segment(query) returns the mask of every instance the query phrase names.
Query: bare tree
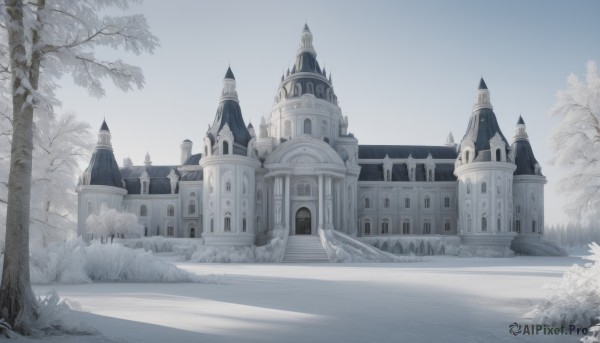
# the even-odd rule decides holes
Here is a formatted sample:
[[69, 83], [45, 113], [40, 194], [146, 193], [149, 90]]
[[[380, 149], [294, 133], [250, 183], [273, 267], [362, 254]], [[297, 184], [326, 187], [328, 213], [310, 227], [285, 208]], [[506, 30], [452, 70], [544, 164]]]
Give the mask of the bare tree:
[[158, 39], [150, 33], [143, 15], [117, 16], [99, 16], [100, 13], [113, 6], [125, 11], [130, 3], [126, 0], [93, 0], [83, 1], [61, 0], [4, 0], [5, 6], [0, 9], [3, 21], [0, 27], [5, 28], [8, 39], [8, 60], [0, 61], [0, 81], [10, 79], [10, 87], [6, 87], [12, 113], [12, 143], [8, 189], [5, 250], [2, 279], [0, 286], [0, 315], [18, 331], [25, 334], [29, 333], [37, 314], [37, 308], [29, 280], [29, 235], [32, 164], [34, 110], [38, 109], [51, 110], [58, 102], [52, 91], [53, 81], [66, 73], [71, 74], [76, 84], [86, 88], [91, 95], [98, 96], [104, 95], [102, 80], [107, 78], [124, 91], [143, 87], [144, 81], [140, 68], [126, 64], [120, 60], [106, 61], [97, 58], [93, 53], [93, 47], [102, 46], [129, 51], [134, 53], [153, 52], [158, 45]]

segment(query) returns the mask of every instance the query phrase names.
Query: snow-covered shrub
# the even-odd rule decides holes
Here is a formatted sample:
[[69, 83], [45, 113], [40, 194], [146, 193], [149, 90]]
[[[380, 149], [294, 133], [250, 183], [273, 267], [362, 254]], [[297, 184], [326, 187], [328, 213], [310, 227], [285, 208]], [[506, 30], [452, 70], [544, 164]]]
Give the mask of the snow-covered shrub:
[[574, 264], [563, 276], [561, 281], [557, 284], [546, 286], [553, 291], [544, 301], [525, 316], [532, 317], [534, 322], [552, 326], [569, 325], [574, 325], [582, 327], [589, 327], [598, 323], [598, 318], [600, 315], [600, 247], [595, 242], [589, 245], [591, 255], [585, 258], [593, 263], [587, 263], [582, 267]]
[[38, 299], [38, 315], [33, 326], [40, 333], [44, 335], [60, 334], [87, 335], [97, 334], [98, 332], [93, 326], [79, 320], [76, 310], [80, 310], [80, 305], [67, 299], [61, 299], [56, 291], [52, 291], [45, 296]]
[[280, 261], [285, 249], [284, 239], [279, 237], [274, 237], [268, 244], [259, 247], [255, 246], [221, 247], [216, 247], [198, 246], [196, 251], [187, 259], [193, 262], [218, 263], [247, 263], [260, 262], [275, 263]]
[[394, 236], [388, 237], [382, 236], [376, 237], [361, 237], [360, 240], [378, 249], [400, 255], [407, 255], [411, 254], [420, 255], [458, 255], [461, 242], [460, 237], [454, 236]]
[[31, 254], [30, 272], [32, 283], [45, 284], [57, 282], [62, 283], [82, 283], [96, 281], [113, 282], [219, 282], [213, 277], [201, 277], [178, 268], [174, 265], [161, 260], [151, 254], [140, 249], [132, 249], [116, 244], [101, 244], [97, 242], [87, 245], [80, 240], [68, 242], [51, 244], [46, 248], [38, 249]]
[[166, 238], [162, 236], [153, 236], [151, 237], [146, 237], [127, 239], [118, 240], [118, 242], [129, 248], [140, 249], [154, 253], [173, 253], [173, 255], [178, 255], [182, 256], [182, 260], [188, 260], [194, 252], [198, 250], [203, 244], [203, 239], [195, 238]]

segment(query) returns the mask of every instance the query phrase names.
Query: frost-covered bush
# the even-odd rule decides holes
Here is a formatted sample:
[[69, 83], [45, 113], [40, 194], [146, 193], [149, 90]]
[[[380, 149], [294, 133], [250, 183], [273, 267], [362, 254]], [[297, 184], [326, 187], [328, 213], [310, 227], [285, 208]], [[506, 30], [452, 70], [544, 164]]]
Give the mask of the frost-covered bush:
[[150, 237], [145, 237], [119, 240], [118, 242], [129, 248], [140, 249], [154, 253], [173, 253], [173, 255], [178, 255], [182, 256], [182, 260], [188, 260], [195, 251], [199, 250], [203, 243], [203, 239], [195, 238], [184, 239], [178, 238], [166, 238], [162, 236], [154, 236]]
[[103, 204], [99, 212], [91, 214], [86, 220], [86, 230], [94, 237], [100, 237], [101, 239], [127, 236], [140, 237], [143, 231], [143, 226], [139, 224], [136, 216], [132, 213], [120, 212], [115, 209], [108, 208]]
[[31, 282], [40, 284], [57, 283], [82, 283], [95, 281], [112, 282], [217, 282], [213, 277], [201, 277], [178, 268], [172, 264], [162, 261], [148, 252], [138, 249], [132, 249], [116, 244], [101, 244], [97, 241], [88, 246], [80, 240], [68, 242], [51, 244], [46, 248], [38, 249], [31, 254], [30, 267]]
[[284, 252], [284, 239], [279, 237], [274, 237], [268, 244], [259, 247], [255, 246], [223, 247], [216, 247], [198, 246], [196, 251], [188, 259], [193, 262], [218, 263], [235, 263], [272, 262], [279, 262]]
[[97, 334], [98, 332], [94, 327], [78, 319], [79, 317], [75, 311], [80, 310], [80, 305], [67, 299], [61, 299], [56, 291], [52, 291], [45, 296], [38, 298], [38, 315], [33, 326], [40, 334], [46, 335], [59, 334], [88, 335]]
[[582, 327], [589, 327], [598, 323], [598, 318], [600, 315], [600, 246], [595, 243], [589, 244], [591, 256], [585, 257], [593, 263], [587, 263], [582, 267], [574, 264], [563, 276], [562, 280], [557, 284], [546, 286], [553, 291], [545, 300], [545, 301], [526, 315], [533, 318], [534, 322], [552, 326], [569, 325], [574, 325]]

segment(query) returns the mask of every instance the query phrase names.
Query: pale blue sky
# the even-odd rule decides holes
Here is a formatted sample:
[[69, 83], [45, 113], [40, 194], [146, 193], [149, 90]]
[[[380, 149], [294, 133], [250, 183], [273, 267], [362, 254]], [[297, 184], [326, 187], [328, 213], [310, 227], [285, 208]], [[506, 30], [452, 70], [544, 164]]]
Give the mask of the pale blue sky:
[[546, 222], [552, 223], [565, 221], [559, 194], [554, 189], [562, 170], [550, 165], [549, 132], [557, 121], [547, 116], [557, 90], [565, 89], [568, 73], [583, 74], [587, 60], [600, 60], [600, 1], [309, 1], [147, 1], [131, 11], [145, 14], [153, 31], [161, 40], [161, 48], [153, 55], [136, 57], [117, 52], [101, 52], [107, 56], [118, 57], [144, 68], [146, 87], [141, 91], [122, 93], [109, 86], [106, 98], [94, 99], [65, 79], [58, 94], [65, 110], [73, 110], [97, 131], [104, 116], [113, 134], [113, 145], [119, 164], [127, 155], [140, 165], [147, 150], [155, 164], [179, 164], [179, 143], [187, 138], [194, 142], [194, 152], [199, 152], [202, 139], [214, 116], [224, 74], [230, 62], [238, 83], [238, 92], [245, 120], [257, 123], [270, 112], [282, 71], [293, 64], [301, 30], [306, 20], [311, 29], [320, 64], [330, 71], [340, 106], [350, 121], [349, 131], [354, 133], [361, 144], [443, 144], [449, 131], [459, 141], [465, 133], [479, 79], [483, 75], [490, 90], [495, 111], [504, 134], [511, 139], [519, 113], [523, 115], [536, 156], [549, 180], [546, 190]]

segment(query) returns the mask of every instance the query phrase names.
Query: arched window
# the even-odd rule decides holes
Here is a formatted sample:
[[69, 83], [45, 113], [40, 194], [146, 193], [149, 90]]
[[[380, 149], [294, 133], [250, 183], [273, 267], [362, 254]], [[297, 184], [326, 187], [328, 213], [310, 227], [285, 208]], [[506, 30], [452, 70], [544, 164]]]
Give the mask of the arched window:
[[195, 228], [193, 227], [191, 227], [189, 233], [189, 237], [191, 238], [195, 238]]
[[284, 123], [284, 136], [286, 137], [290, 137], [291, 135], [291, 122], [288, 120], [287, 119]]
[[370, 220], [369, 222], [368, 220], [364, 222], [364, 234], [366, 235], [370, 235], [371, 233], [371, 225]]
[[404, 205], [406, 206], [403, 206], [407, 209], [410, 208], [410, 198], [408, 197], [406, 197], [404, 201]]
[[390, 200], [389, 198], [385, 198], [384, 201], [384, 208], [390, 208]]
[[497, 231], [501, 231], [501, 219], [499, 216], [497, 219]]
[[246, 232], [247, 230], [247, 222], [246, 217], [243, 217], [242, 224], [242, 232]]
[[148, 213], [147, 206], [145, 205], [141, 205], [140, 210], [140, 215], [141, 217], [145, 217], [148, 215], [147, 211]]
[[426, 209], [430, 208], [431, 202], [431, 201], [429, 196], [426, 196], [424, 200], [424, 208], [426, 208]]
[[310, 196], [311, 194], [311, 189], [310, 184], [306, 183], [305, 185], [304, 183], [304, 195], [306, 196]]
[[410, 234], [410, 221], [407, 219], [406, 218], [402, 224], [402, 234]]
[[303, 196], [304, 194], [304, 188], [303, 183], [302, 185], [301, 183], [297, 185], [297, 192], [296, 192], [298, 196]]
[[304, 121], [304, 134], [312, 134], [312, 124], [310, 119], [308, 118], [307, 117]]
[[487, 219], [484, 215], [481, 219], [481, 231], [483, 232], [487, 231]]
[[388, 234], [389, 232], [389, 221], [386, 217], [386, 219], [383, 219], [381, 225], [381, 233], [384, 234]]
[[427, 220], [423, 223], [423, 234], [431, 234], [431, 222]]
[[226, 192], [230, 192], [231, 190], [231, 181], [229, 180], [227, 180], [225, 186], [225, 188]]
[[386, 181], [391, 181], [391, 171], [390, 169], [386, 169]]
[[470, 152], [468, 149], [465, 153], [465, 159], [464, 163], [466, 163], [470, 162]]
[[531, 226], [532, 230], [532, 233], [535, 233], [537, 229], [536, 220], [534, 220], [536, 219], [532, 220]]
[[145, 225], [144, 227], [144, 236], [147, 237], [148, 235], [148, 229]]
[[168, 226], [167, 229], [167, 236], [171, 237], [174, 236], [174, 227], [172, 226]]
[[483, 183], [482, 181], [481, 188], [481, 193], [484, 194], [487, 192], [487, 186], [485, 180]]
[[449, 197], [445, 197], [444, 200], [444, 206], [445, 208], [449, 208], [450, 206], [450, 199]]
[[365, 208], [368, 208], [366, 209], [370, 208], [370, 200], [369, 198], [365, 198], [364, 200]]
[[444, 231], [446, 232], [450, 232], [451, 230], [451, 223], [449, 222], [445, 222], [444, 227]]
[[467, 180], [466, 187], [466, 194], [470, 194], [470, 184]]
[[174, 215], [175, 209], [174, 211], [174, 206], [170, 205], [167, 208], [167, 216], [169, 217], [173, 217]]
[[515, 231], [520, 233], [521, 231], [521, 224], [520, 220], [516, 220], [515, 223]]
[[210, 218], [210, 231], [211, 233], [214, 232], [214, 218]]
[[231, 214], [228, 212], [227, 212], [224, 217], [224, 232], [231, 232]]
[[188, 203], [188, 214], [190, 215], [194, 215], [196, 212], [196, 204], [195, 200], [190, 200]]
[[229, 154], [229, 143], [226, 141], [224, 141], [223, 144], [223, 153], [221, 154], [225, 155]]
[[247, 190], [247, 181], [245, 177], [244, 178], [244, 179], [242, 183], [242, 188], [243, 194], [246, 194]]

